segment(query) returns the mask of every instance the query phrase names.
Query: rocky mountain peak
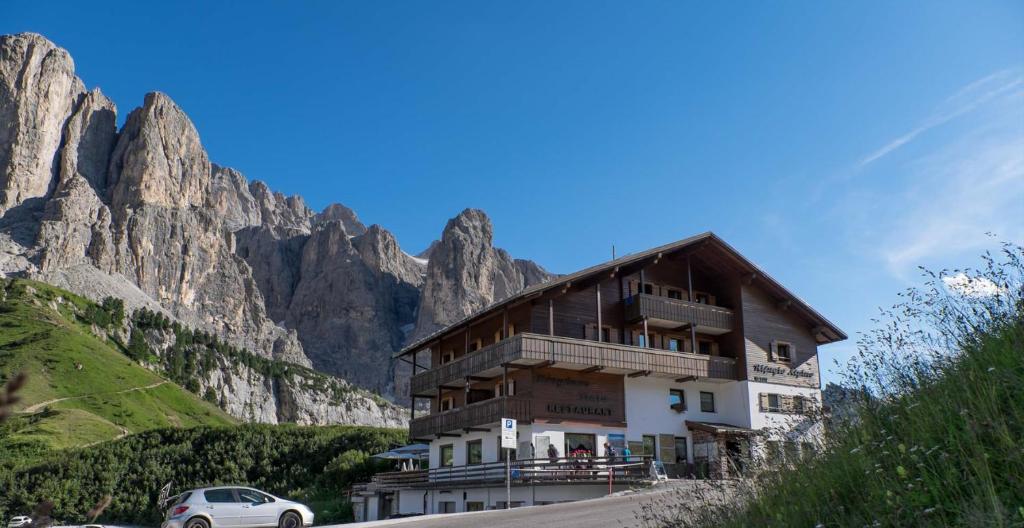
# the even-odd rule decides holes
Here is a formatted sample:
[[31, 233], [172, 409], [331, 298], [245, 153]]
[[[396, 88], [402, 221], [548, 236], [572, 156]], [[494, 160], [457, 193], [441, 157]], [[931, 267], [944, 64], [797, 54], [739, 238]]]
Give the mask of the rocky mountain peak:
[[108, 295], [124, 299], [130, 309], [146, 307], [263, 356], [308, 365], [393, 397], [403, 395], [404, 378], [390, 358], [414, 335], [435, 329], [549, 276], [540, 267], [493, 247], [493, 227], [485, 212], [469, 208], [450, 220], [438, 240], [419, 258], [404, 253], [394, 235], [377, 224], [367, 228], [350, 208], [336, 203], [315, 214], [299, 196], [286, 196], [232, 168], [211, 163], [192, 121], [165, 93], [151, 92], [116, 131], [117, 107], [97, 89], [87, 92], [76, 74], [69, 54], [39, 35], [0, 36], [0, 275], [16, 273], [52, 283], [98, 300]]
[[357, 236], [361, 235], [367, 231], [366, 227], [358, 218], [355, 212], [351, 209], [341, 204], [336, 203], [327, 206], [323, 211], [316, 215], [313, 221], [314, 224], [331, 221], [341, 221], [345, 227], [346, 231], [352, 236]]
[[0, 36], [0, 213], [34, 198], [41, 198], [50, 194], [56, 186], [59, 160], [54, 156], [61, 144], [63, 128], [81, 94], [85, 91], [83, 83], [75, 76], [73, 60], [67, 52], [40, 35], [32, 33]]
[[184, 112], [164, 93], [152, 92], [145, 96], [144, 105], [130, 112], [111, 158], [109, 182], [111, 201], [115, 209], [137, 207], [142, 204], [171, 208], [200, 207], [206, 205], [210, 196], [211, 166], [194, 125]]

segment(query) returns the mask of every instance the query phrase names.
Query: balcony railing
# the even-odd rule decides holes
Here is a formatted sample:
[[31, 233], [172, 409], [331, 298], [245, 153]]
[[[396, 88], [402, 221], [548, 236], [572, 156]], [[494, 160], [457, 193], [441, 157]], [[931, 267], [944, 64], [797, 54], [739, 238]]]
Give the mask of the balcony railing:
[[514, 418], [520, 421], [532, 421], [531, 402], [525, 399], [512, 396], [495, 398], [471, 404], [452, 410], [423, 416], [413, 419], [410, 423], [410, 438], [420, 438], [430, 435], [462, 430], [466, 428], [492, 425], [497, 427], [501, 418]]
[[[628, 458], [614, 457], [512, 460], [509, 467], [511, 485], [576, 484], [592, 484], [597, 483], [632, 484], [650, 479], [650, 456], [633, 456]], [[413, 488], [433, 488], [469, 485], [475, 486], [504, 484], [506, 477], [506, 467], [504, 462], [434, 468], [427, 470], [406, 471], [377, 474], [373, 480], [378, 489], [385, 491]]]
[[565, 364], [587, 367], [600, 366], [607, 372], [614, 368], [622, 373], [643, 371], [670, 377], [684, 377], [713, 378], [736, 380], [736, 362], [731, 358], [662, 350], [587, 340], [534, 334], [519, 334], [459, 358], [451, 362], [413, 376], [411, 380], [411, 394], [416, 395], [433, 395], [440, 386], [462, 386], [467, 378], [510, 362], [525, 366], [549, 361], [553, 364]]
[[646, 294], [640, 294], [625, 298], [625, 317], [627, 321], [635, 321], [645, 318], [675, 322], [681, 324], [693, 324], [700, 328], [722, 332], [732, 331], [734, 327], [734, 315], [732, 310], [702, 303], [691, 302]]

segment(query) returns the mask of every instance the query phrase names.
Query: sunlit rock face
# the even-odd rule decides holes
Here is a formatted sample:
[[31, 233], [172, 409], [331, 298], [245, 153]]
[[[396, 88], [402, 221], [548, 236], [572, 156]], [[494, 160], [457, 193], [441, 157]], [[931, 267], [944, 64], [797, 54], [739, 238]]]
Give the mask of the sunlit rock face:
[[[468, 209], [449, 221], [438, 240], [416, 258], [403, 251], [394, 236], [380, 225], [365, 226], [351, 208], [335, 203], [316, 213], [299, 196], [284, 196], [230, 168], [212, 163], [189, 116], [167, 94], [148, 93], [117, 130], [117, 107], [97, 89], [89, 91], [75, 75], [71, 55], [38, 34], [0, 36], [0, 273], [31, 276], [97, 299], [110, 294], [124, 299], [129, 308], [157, 308], [186, 325], [210, 332], [262, 356], [310, 366], [391, 398], [404, 396], [408, 373], [395, 365], [391, 355], [411, 340], [550, 277], [541, 267], [493, 247], [493, 226], [483, 211]], [[298, 421], [346, 420], [345, 415], [314, 404], [317, 395], [294, 392], [276, 401], [274, 413]], [[240, 387], [246, 384], [224, 372], [220, 378]]]

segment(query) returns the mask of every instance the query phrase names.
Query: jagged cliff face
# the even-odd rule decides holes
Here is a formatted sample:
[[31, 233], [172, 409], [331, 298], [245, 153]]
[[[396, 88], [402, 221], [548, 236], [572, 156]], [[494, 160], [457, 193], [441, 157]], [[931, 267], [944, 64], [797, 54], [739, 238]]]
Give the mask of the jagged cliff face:
[[315, 214], [300, 197], [277, 194], [261, 182], [249, 182], [236, 170], [212, 164], [189, 117], [165, 94], [150, 92], [117, 131], [117, 107], [97, 89], [88, 92], [75, 74], [71, 55], [39, 35], [23, 34], [0, 38], [0, 273], [36, 277], [94, 298], [112, 295], [125, 299], [129, 308], [159, 309], [190, 326], [204, 329], [263, 356], [311, 366], [387, 395], [404, 394], [405, 371], [396, 368], [390, 356], [414, 335], [422, 335], [548, 277], [547, 273], [531, 262], [516, 260], [493, 246], [493, 229], [484, 212], [468, 209], [449, 222], [440, 239], [416, 259], [403, 252], [392, 234], [380, 226], [365, 227], [351, 209], [337, 203]]

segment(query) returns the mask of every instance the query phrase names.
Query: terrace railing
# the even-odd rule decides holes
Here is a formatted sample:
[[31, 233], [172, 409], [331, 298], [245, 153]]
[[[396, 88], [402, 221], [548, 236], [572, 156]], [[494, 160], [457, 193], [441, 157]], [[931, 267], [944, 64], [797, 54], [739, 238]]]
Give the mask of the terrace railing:
[[[650, 456], [633, 456], [628, 458], [620, 457], [598, 457], [514, 460], [508, 465], [512, 486], [566, 484], [634, 484], [650, 479]], [[480, 486], [504, 484], [506, 477], [506, 466], [504, 462], [487, 463], [434, 468], [427, 470], [408, 471], [378, 474], [373, 478], [378, 488], [385, 491], [398, 489], [451, 487], [467, 485]]]
[[682, 324], [693, 324], [699, 327], [714, 329], [722, 331], [732, 331], [735, 327], [734, 314], [732, 310], [717, 306], [645, 294], [637, 294], [624, 299], [626, 321], [637, 321], [645, 318], [676, 322]]
[[524, 366], [545, 361], [589, 367], [595, 366], [632, 372], [645, 371], [655, 374], [678, 377], [714, 378], [736, 380], [736, 361], [731, 358], [662, 350], [580, 339], [524, 333], [516, 335], [461, 357], [451, 362], [413, 376], [410, 383], [412, 395], [432, 395], [440, 386], [463, 385], [466, 378], [507, 363], [517, 363]]

